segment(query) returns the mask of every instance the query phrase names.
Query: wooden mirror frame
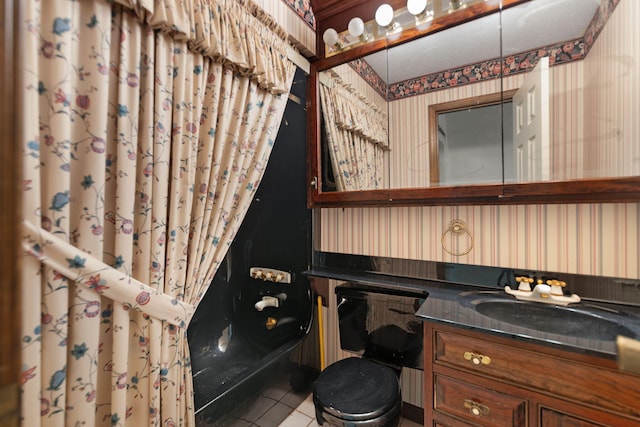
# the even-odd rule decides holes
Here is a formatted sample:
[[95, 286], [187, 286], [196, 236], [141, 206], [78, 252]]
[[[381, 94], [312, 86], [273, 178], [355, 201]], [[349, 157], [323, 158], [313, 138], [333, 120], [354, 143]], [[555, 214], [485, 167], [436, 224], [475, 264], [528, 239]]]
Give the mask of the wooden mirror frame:
[[[311, 63], [307, 95], [307, 128], [308, 136], [307, 163], [308, 207], [398, 206], [532, 204], [634, 202], [640, 201], [640, 176], [520, 183], [501, 183], [485, 185], [465, 185], [461, 186], [385, 189], [357, 191], [339, 191], [323, 192], [321, 186], [321, 112], [319, 106], [319, 73], [328, 69], [405, 42], [496, 12], [500, 6], [483, 4], [475, 4], [448, 16], [437, 20], [426, 32], [420, 33], [414, 29], [405, 30], [400, 37], [392, 41], [382, 39], [324, 58], [324, 46], [321, 35], [328, 28], [334, 28], [339, 32], [345, 30], [351, 17], [359, 16], [366, 21], [373, 19], [374, 10], [381, 4], [388, 3], [395, 9], [404, 7], [406, 0], [311, 0], [317, 23], [316, 32], [318, 59]], [[530, 0], [503, 0], [503, 9], [523, 3]]]

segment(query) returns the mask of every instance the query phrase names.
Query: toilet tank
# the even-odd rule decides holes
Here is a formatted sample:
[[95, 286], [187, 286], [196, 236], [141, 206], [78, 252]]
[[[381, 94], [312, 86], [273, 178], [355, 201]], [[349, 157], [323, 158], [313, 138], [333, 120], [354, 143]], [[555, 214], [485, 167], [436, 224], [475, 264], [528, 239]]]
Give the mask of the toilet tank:
[[423, 370], [423, 322], [414, 315], [429, 294], [424, 290], [410, 288], [401, 288], [367, 283], [349, 282], [336, 287], [335, 292], [337, 297], [340, 341], [341, 348], [346, 351], [396, 367], [408, 367]]

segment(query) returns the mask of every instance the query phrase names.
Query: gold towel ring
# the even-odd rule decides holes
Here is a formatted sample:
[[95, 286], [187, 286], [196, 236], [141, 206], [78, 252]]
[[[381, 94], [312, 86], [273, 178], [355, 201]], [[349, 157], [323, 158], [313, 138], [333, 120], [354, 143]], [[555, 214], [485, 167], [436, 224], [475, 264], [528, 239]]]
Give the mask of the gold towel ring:
[[[455, 219], [450, 222], [449, 226], [442, 235], [441, 242], [443, 249], [448, 253], [454, 256], [462, 256], [468, 254], [472, 250], [474, 243], [474, 239], [463, 220]], [[468, 248], [462, 252], [454, 252], [450, 250], [446, 247], [445, 240], [446, 236], [450, 231], [453, 235], [460, 236], [466, 233], [470, 240]]]

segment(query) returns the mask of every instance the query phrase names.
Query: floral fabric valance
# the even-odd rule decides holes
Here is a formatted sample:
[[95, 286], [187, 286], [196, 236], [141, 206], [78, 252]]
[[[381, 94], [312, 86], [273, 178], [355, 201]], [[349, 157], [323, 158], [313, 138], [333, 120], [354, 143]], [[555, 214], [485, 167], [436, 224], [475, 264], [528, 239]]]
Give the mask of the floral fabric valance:
[[325, 86], [329, 89], [325, 93], [328, 95], [327, 102], [331, 103], [329, 112], [332, 116], [333, 122], [340, 128], [354, 133], [368, 141], [379, 145], [383, 147], [388, 147], [388, 128], [387, 130], [388, 118], [387, 113], [381, 110], [375, 105], [371, 103], [367, 100], [352, 87], [344, 83], [339, 76], [335, 75], [325, 81]]
[[286, 33], [277, 23], [258, 6], [250, 0], [113, 0], [134, 11], [141, 21], [172, 36], [176, 40], [186, 41], [190, 49], [231, 67], [238, 72], [255, 80], [263, 88], [275, 94], [289, 92], [286, 86], [287, 74], [287, 50], [289, 46]]
[[337, 191], [375, 190], [381, 188], [384, 184], [385, 159], [388, 147], [387, 114], [368, 101], [335, 74], [327, 79], [321, 78], [320, 98], [322, 106], [323, 127]]

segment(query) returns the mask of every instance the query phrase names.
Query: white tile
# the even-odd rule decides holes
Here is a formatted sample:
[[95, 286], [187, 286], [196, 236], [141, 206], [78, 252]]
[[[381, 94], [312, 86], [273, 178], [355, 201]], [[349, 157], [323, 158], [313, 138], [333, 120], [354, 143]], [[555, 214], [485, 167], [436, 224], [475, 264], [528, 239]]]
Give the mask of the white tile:
[[[309, 394], [301, 404], [296, 408], [296, 412], [301, 413], [300, 415], [305, 415], [310, 419], [309, 424], [306, 424], [306, 427], [320, 427], [315, 418], [315, 407], [313, 401], [313, 395]], [[296, 418], [295, 421], [291, 419], [295, 412], [290, 417], [277, 427], [296, 427], [305, 426], [305, 424], [296, 424], [298, 423], [302, 423], [301, 418]], [[410, 420], [402, 418], [400, 423], [400, 427], [423, 427], [422, 425]]]
[[295, 410], [291, 415], [284, 420], [278, 427], [299, 427], [308, 425], [313, 419], [302, 413]]
[[216, 422], [215, 426], [226, 427], [252, 427], [254, 424], [248, 421], [240, 419], [229, 418], [224, 420]]
[[303, 413], [308, 416], [315, 418], [315, 407], [313, 401], [312, 395], [309, 395], [297, 408], [298, 411]]
[[409, 420], [403, 418], [401, 421], [400, 427], [422, 427], [421, 425], [413, 421]]

